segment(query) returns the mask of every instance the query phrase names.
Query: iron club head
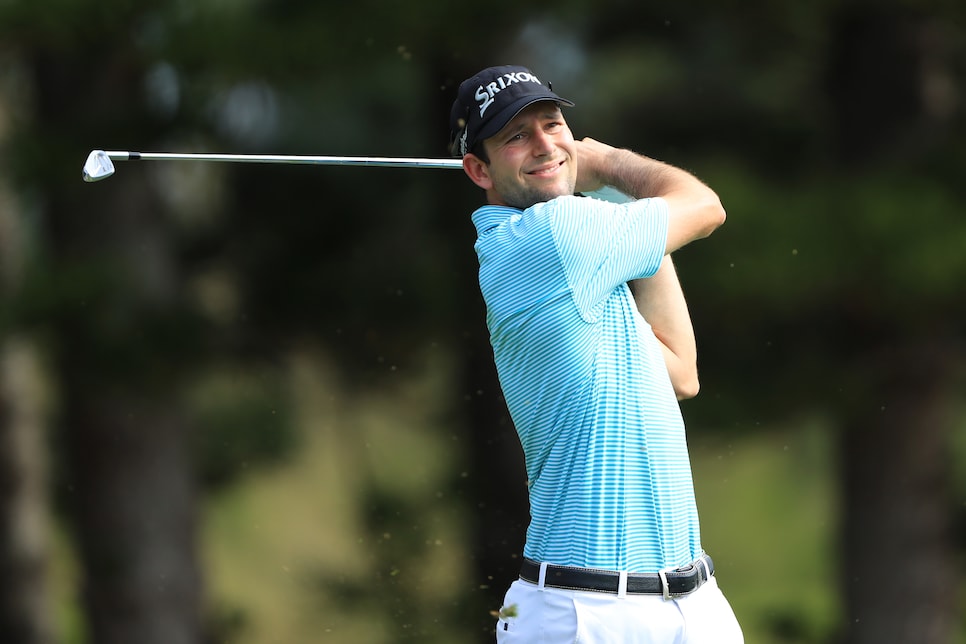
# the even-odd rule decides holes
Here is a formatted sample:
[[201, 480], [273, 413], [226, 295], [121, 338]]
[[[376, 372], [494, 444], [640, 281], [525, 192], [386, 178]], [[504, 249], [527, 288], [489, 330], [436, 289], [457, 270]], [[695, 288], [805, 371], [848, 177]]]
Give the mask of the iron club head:
[[88, 157], [83, 168], [83, 178], [85, 182], [95, 182], [109, 177], [114, 174], [115, 168], [111, 159], [105, 151], [101, 150], [93, 150]]

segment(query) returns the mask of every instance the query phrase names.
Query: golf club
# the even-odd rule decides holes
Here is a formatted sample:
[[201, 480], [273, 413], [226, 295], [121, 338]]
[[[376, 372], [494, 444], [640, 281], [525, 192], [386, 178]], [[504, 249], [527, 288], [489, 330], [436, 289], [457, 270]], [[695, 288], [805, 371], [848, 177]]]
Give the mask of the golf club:
[[462, 167], [462, 160], [454, 158], [406, 158], [372, 157], [306, 156], [288, 155], [157, 153], [93, 150], [89, 155], [83, 169], [83, 179], [87, 182], [100, 181], [113, 175], [115, 171], [113, 160], [129, 161], [146, 160], [167, 160], [291, 164], [390, 167], [430, 168], [441, 169], [457, 169]]
[[[113, 160], [131, 161], [146, 160], [160, 160], [292, 164], [381, 167], [398, 167], [440, 169], [462, 169], [462, 160], [457, 158], [358, 157], [238, 154], [192, 153], [151, 153], [128, 151], [114, 151], [94, 150], [89, 154], [83, 169], [83, 179], [87, 182], [95, 182], [110, 177], [115, 171]], [[582, 194], [617, 203], [630, 202], [632, 198], [610, 186], [605, 186], [597, 190]]]

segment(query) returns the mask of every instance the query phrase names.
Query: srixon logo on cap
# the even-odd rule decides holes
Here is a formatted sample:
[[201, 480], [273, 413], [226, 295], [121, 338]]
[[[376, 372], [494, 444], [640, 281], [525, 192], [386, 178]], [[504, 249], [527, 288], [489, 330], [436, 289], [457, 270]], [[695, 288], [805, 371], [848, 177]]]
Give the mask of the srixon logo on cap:
[[475, 97], [479, 104], [480, 117], [482, 118], [487, 108], [495, 101], [495, 97], [499, 92], [516, 83], [531, 82], [542, 85], [538, 79], [530, 73], [526, 72], [511, 72], [498, 77], [495, 81], [491, 82], [484, 86], [480, 85], [476, 92]]

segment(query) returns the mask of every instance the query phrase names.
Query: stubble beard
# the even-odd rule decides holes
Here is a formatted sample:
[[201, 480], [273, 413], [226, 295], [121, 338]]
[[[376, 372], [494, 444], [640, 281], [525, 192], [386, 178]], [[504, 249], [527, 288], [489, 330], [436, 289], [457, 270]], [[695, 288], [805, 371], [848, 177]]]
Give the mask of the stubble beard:
[[556, 188], [552, 187], [518, 186], [502, 195], [504, 202], [508, 205], [517, 209], [524, 210], [538, 203], [543, 203], [562, 196], [573, 196], [575, 189], [575, 183], [574, 179], [569, 179], [566, 185]]

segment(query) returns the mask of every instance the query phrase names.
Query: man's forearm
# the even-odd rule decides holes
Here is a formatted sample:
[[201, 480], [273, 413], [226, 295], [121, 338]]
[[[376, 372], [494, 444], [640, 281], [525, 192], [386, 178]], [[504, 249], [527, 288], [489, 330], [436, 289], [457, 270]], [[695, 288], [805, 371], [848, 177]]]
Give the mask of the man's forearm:
[[655, 159], [624, 149], [614, 149], [608, 156], [608, 162], [602, 166], [599, 172], [600, 181], [615, 188], [628, 195], [638, 199], [665, 195], [676, 190], [694, 188], [701, 183], [694, 177], [685, 171]]
[[634, 198], [660, 197], [667, 203], [670, 215], [666, 252], [670, 253], [693, 241], [709, 235], [725, 221], [725, 211], [717, 195], [713, 190], [687, 171], [625, 149], [616, 148], [591, 139], [583, 139], [578, 147], [579, 157], [577, 191], [591, 191], [607, 184]]

